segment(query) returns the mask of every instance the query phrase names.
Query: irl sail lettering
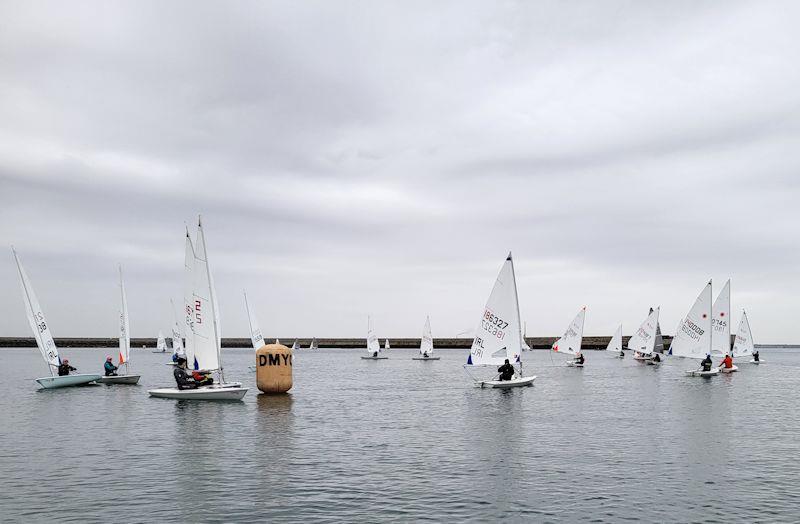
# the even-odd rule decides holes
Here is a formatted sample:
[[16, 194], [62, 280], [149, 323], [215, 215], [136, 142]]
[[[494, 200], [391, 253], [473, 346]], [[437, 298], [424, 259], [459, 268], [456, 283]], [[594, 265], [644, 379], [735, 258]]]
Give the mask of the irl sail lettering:
[[273, 354], [263, 355], [263, 354], [258, 356], [259, 358], [259, 366], [278, 366], [282, 365], [287, 366], [292, 366], [292, 355], [278, 354]]

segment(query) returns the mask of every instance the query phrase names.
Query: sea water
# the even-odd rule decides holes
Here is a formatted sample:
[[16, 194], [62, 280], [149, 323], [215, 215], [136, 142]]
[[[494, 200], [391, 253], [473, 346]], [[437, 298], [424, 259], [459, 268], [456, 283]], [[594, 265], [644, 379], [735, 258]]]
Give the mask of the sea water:
[[[525, 372], [538, 375], [533, 387], [509, 390], [476, 389], [463, 369], [466, 351], [436, 351], [442, 361], [412, 362], [413, 351], [389, 350], [389, 360], [361, 360], [362, 350], [296, 351], [294, 363], [294, 387], [288, 396], [264, 396], [256, 391], [252, 350], [225, 350], [226, 377], [252, 387], [243, 402], [190, 402], [148, 398], [147, 388], [174, 385], [168, 355], [134, 349], [131, 366], [142, 375], [140, 386], [95, 386], [45, 391], [32, 380], [47, 372], [36, 349], [0, 350], [0, 521], [129, 522], [350, 522], [472, 521], [547, 522], [584, 520], [603, 522], [638, 519], [651, 522], [800, 521], [800, 386], [800, 351], [763, 349], [764, 365], [756, 366], [739, 359], [740, 372], [706, 379], [683, 376], [696, 362], [672, 358], [658, 368], [589, 350], [584, 369], [567, 368], [561, 355], [536, 350], [525, 354]], [[99, 372], [109, 350], [63, 349], [81, 373]]]

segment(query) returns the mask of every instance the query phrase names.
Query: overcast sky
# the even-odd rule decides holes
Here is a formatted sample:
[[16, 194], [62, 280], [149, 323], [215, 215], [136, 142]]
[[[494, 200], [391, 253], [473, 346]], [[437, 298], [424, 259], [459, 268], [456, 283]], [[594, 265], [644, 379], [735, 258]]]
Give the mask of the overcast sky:
[[171, 325], [170, 298], [181, 300], [184, 228], [202, 212], [225, 336], [248, 335], [241, 289], [246, 288], [266, 336], [364, 336], [369, 313], [380, 337], [419, 336], [428, 313], [436, 336], [471, 335], [508, 250], [514, 253], [522, 314], [529, 336], [561, 334], [582, 305], [587, 305], [586, 335], [611, 335], [621, 321], [630, 335], [653, 305], [661, 305], [663, 330], [670, 334], [710, 277], [717, 291], [732, 277], [733, 331], [745, 307], [757, 342], [800, 342], [797, 329], [800, 132], [800, 2], [495, 2], [66, 2], [0, 1], [0, 244], [0, 336], [30, 336], [10, 247], [16, 245], [56, 336], [115, 336], [118, 302], [116, 264], [124, 265], [133, 336], [153, 336]]

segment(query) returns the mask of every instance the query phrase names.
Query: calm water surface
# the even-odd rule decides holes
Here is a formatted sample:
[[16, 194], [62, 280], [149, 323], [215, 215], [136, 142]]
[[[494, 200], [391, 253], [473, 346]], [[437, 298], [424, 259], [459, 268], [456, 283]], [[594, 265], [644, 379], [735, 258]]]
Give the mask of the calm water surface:
[[[363, 361], [359, 351], [296, 352], [295, 386], [289, 396], [256, 395], [252, 350], [225, 350], [226, 376], [253, 386], [242, 403], [186, 402], [148, 398], [146, 388], [173, 384], [167, 355], [137, 349], [133, 356], [135, 370], [143, 375], [140, 386], [96, 386], [43, 391], [32, 381], [46, 370], [36, 349], [0, 350], [0, 521], [129, 522], [268, 522], [485, 521], [534, 522], [576, 521], [615, 522], [622, 520], [800, 522], [800, 420], [798, 416], [800, 351], [764, 350], [762, 367], [739, 362], [740, 373], [708, 379], [682, 377], [691, 361], [671, 359], [659, 369], [589, 351], [585, 369], [565, 368], [561, 356], [539, 351], [526, 354], [526, 368], [539, 376], [534, 387], [507, 391], [475, 389], [462, 369], [465, 351], [440, 351], [441, 362], [412, 362], [412, 351], [390, 350], [390, 361]], [[65, 353], [81, 372], [99, 371], [108, 350], [65, 349]]]

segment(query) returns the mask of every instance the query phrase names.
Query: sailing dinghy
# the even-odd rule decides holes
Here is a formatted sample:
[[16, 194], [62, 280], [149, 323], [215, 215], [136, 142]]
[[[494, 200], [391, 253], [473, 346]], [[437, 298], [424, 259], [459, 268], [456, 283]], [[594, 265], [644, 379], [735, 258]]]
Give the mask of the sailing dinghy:
[[642, 323], [634, 334], [630, 338], [626, 348], [634, 352], [634, 359], [652, 365], [656, 365], [659, 363], [654, 361], [654, 354], [658, 338], [657, 336], [660, 310], [660, 306], [654, 309], [651, 308], [647, 317]]
[[179, 323], [175, 311], [174, 302], [170, 298], [171, 307], [173, 315], [173, 323], [171, 339], [173, 351], [172, 359], [173, 360], [165, 364], [173, 366], [176, 365], [176, 360], [178, 356], [186, 357], [183, 345], [183, 337]]
[[47, 366], [51, 376], [47, 377], [37, 378], [36, 382], [44, 389], [52, 389], [73, 386], [85, 385], [97, 381], [101, 376], [97, 374], [80, 374], [60, 376], [56, 374], [61, 361], [58, 350], [55, 344], [50, 330], [31, 284], [16, 252], [12, 246], [12, 250], [19, 273], [27, 317], [41, 354]]
[[316, 338], [312, 338], [312, 340], [308, 349], [311, 350], [317, 350], [319, 349], [318, 344], [318, 342]]
[[624, 359], [624, 354], [622, 344], [622, 325], [620, 324], [618, 328], [615, 332], [610, 341], [605, 351], [614, 353], [616, 358]]
[[[562, 337], [555, 342], [552, 347], [553, 351], [570, 355], [576, 356], [580, 355], [581, 351], [582, 340], [585, 318], [586, 307], [584, 306], [571, 323]], [[574, 359], [566, 361], [566, 365], [570, 367], [583, 367], [583, 364]]]
[[390, 348], [391, 350], [390, 345], [388, 337], [387, 339], [385, 339], [384, 347], [384, 351], [388, 351]]
[[[755, 351], [754, 343], [748, 318], [745, 311], [743, 310], [741, 319], [734, 343], [733, 350], [733, 357], [737, 358], [740, 357], [752, 356]], [[758, 360], [753, 359], [749, 360], [749, 363], [756, 364], [761, 364], [765, 361], [759, 356]]]
[[[255, 351], [265, 345], [265, 342], [261, 331], [258, 325], [254, 312], [250, 309], [248, 300], [247, 299], [246, 291], [244, 291], [244, 299], [248, 320], [250, 332], [251, 343]], [[256, 364], [247, 366], [251, 371], [255, 372], [257, 368]]]
[[[710, 280], [697, 298], [693, 306], [686, 317], [682, 320], [670, 346], [672, 355], [680, 357], [695, 359], [703, 359], [712, 352], [712, 284]], [[684, 373], [688, 376], [711, 377], [720, 373], [720, 368], [714, 366], [708, 372], [701, 369], [687, 370]]]
[[193, 355], [193, 368], [216, 374], [217, 380], [214, 384], [193, 389], [161, 388], [147, 391], [152, 397], [188, 400], [241, 400], [249, 390], [238, 383], [225, 383], [221, 354], [221, 328], [215, 287], [208, 260], [206, 243], [201, 219], [198, 218], [196, 249], [192, 245], [187, 233], [188, 246], [192, 247], [194, 258], [190, 268], [187, 263], [186, 268], [192, 271], [193, 293], [193, 301], [186, 313], [191, 315], [191, 332], [187, 332], [187, 342], [190, 338]]
[[122, 269], [120, 265], [119, 270], [120, 282], [121, 304], [119, 315], [119, 356], [118, 369], [125, 365], [125, 374], [121, 374], [113, 376], [101, 376], [98, 382], [111, 385], [136, 385], [140, 379], [140, 375], [129, 374], [130, 338], [128, 312], [126, 294], [122, 274]]
[[[712, 341], [712, 357], [722, 358], [731, 353], [731, 343], [729, 317], [730, 317], [730, 278], [725, 285], [715, 301], [712, 310], [712, 329], [711, 333]], [[734, 364], [730, 369], [720, 365], [720, 371], [723, 373], [730, 373], [738, 371], [738, 367]]]
[[430, 321], [429, 317], [426, 317], [426, 322], [423, 329], [419, 352], [419, 356], [412, 357], [412, 360], [428, 361], [441, 359], [437, 356], [433, 356], [433, 338], [432, 338]]
[[467, 372], [471, 369], [491, 367], [496, 368], [504, 364], [506, 359], [515, 369], [515, 375], [509, 380], [501, 380], [497, 377], [490, 379], [479, 379], [470, 375], [477, 387], [505, 389], [532, 385], [537, 376], [523, 376], [521, 356], [522, 347], [518, 298], [512, 256], [510, 252], [500, 271], [480, 319], [467, 362], [463, 367]]
[[290, 349], [291, 349], [294, 351], [295, 351], [301, 348], [300, 347], [297, 339], [295, 339]]
[[167, 349], [167, 343], [162, 331], [158, 332], [156, 347], [151, 353], [166, 353]]
[[361, 359], [370, 360], [375, 360], [388, 359], [388, 357], [380, 355], [381, 349], [379, 340], [373, 331], [370, 317], [368, 317], [368, 323], [367, 346], [366, 348], [367, 352], [367, 356], [361, 356]]
[[531, 349], [531, 348], [527, 342], [527, 324], [525, 321], [524, 325], [523, 334], [521, 339], [522, 343], [521, 344], [521, 348], [523, 352], [532, 350]]

